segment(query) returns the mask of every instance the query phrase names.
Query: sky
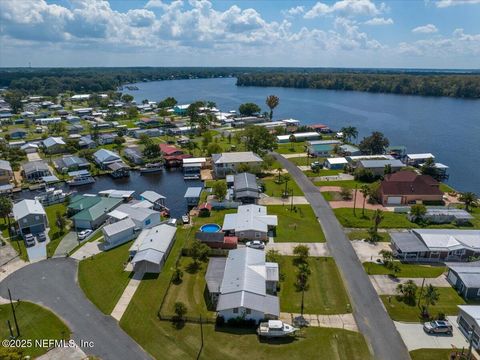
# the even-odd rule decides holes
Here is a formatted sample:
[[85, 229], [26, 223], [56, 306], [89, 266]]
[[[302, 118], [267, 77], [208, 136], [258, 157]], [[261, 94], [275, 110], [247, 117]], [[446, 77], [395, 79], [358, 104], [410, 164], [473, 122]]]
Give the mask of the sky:
[[0, 0], [0, 67], [152, 66], [241, 66], [352, 67], [472, 69], [480, 69], [480, 0], [414, 0], [380, 1], [368, 0], [308, 1], [258, 0], [242, 1], [174, 0]]

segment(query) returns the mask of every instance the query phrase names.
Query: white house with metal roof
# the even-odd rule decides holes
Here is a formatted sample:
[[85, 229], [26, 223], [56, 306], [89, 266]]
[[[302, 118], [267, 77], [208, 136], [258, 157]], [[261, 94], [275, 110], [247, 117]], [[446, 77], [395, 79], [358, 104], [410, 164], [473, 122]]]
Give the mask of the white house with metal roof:
[[141, 229], [145, 229], [153, 227], [159, 225], [161, 221], [160, 217], [160, 213], [154, 210], [148, 208], [133, 206], [130, 204], [122, 204], [114, 210], [107, 215], [110, 216], [110, 222], [117, 222], [129, 218], [135, 223], [137, 228]]
[[247, 164], [250, 166], [260, 166], [264, 160], [260, 156], [250, 151], [246, 152], [231, 152], [216, 154], [212, 154], [212, 160], [214, 173], [216, 177], [224, 177], [228, 174], [236, 173], [240, 164]]
[[425, 162], [427, 159], [431, 159], [435, 160], [435, 156], [433, 154], [429, 153], [416, 153], [414, 154], [407, 154], [406, 157], [406, 163], [409, 165], [415, 166]]
[[458, 305], [459, 313], [457, 318], [457, 322], [461, 331], [468, 340], [472, 339], [472, 344], [475, 349], [480, 349], [480, 305]]
[[277, 319], [280, 314], [280, 307], [279, 298], [275, 296], [277, 284], [279, 280], [279, 271], [277, 263], [265, 262], [265, 251], [246, 247], [230, 251], [226, 260], [219, 260], [212, 258], [208, 266], [206, 278], [208, 291], [216, 306], [217, 314], [227, 320], [234, 318], [252, 319], [258, 322], [264, 319]]
[[448, 266], [449, 270], [447, 274], [447, 280], [457, 291], [460, 294], [466, 299], [480, 299], [480, 261], [473, 261], [475, 262], [459, 263], [449, 263]]
[[156, 191], [146, 190], [148, 191], [144, 191], [140, 196], [141, 200], [144, 200], [149, 202], [153, 205], [153, 209], [156, 210], [162, 210], [166, 207], [165, 206], [166, 197], [162, 195], [155, 192]]
[[14, 204], [12, 211], [20, 233], [23, 236], [27, 234], [37, 234], [43, 232], [47, 229], [48, 225], [48, 221], [46, 213], [44, 208], [40, 201], [34, 200], [26, 199]]
[[64, 140], [60, 137], [49, 137], [42, 141], [42, 145], [45, 151], [46, 152], [51, 154], [52, 153], [56, 153], [63, 152], [65, 149], [66, 144]]
[[243, 205], [239, 206], [236, 214], [225, 214], [222, 230], [228, 235], [232, 235], [236, 236], [241, 240], [261, 240], [265, 241], [268, 240], [269, 232], [275, 228], [278, 224], [278, 219], [276, 215], [267, 215], [267, 207], [253, 204]]
[[324, 167], [331, 170], [340, 170], [344, 169], [344, 168], [346, 164], [347, 166], [348, 162], [344, 157], [335, 157], [333, 158], [329, 158], [325, 159], [324, 163]]
[[136, 226], [135, 222], [128, 217], [120, 221], [107, 225], [102, 228], [104, 239], [103, 245], [105, 250], [107, 250], [125, 243], [131, 240], [135, 237], [136, 233]]
[[118, 162], [122, 162], [122, 160], [120, 156], [116, 153], [107, 149], [100, 149], [93, 154], [94, 161], [103, 169], [105, 169], [111, 164]]
[[386, 167], [389, 167], [392, 173], [401, 170], [405, 165], [400, 160], [396, 159], [391, 160], [387, 159], [380, 159], [376, 160], [360, 160], [358, 164], [358, 168], [367, 170], [377, 176], [384, 176]]

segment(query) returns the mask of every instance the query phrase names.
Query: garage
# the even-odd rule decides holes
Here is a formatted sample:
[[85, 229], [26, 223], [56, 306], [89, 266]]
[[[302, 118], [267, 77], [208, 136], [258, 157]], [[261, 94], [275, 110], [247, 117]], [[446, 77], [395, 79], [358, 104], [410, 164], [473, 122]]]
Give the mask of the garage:
[[400, 205], [402, 202], [402, 197], [400, 196], [389, 196], [387, 200], [387, 205]]

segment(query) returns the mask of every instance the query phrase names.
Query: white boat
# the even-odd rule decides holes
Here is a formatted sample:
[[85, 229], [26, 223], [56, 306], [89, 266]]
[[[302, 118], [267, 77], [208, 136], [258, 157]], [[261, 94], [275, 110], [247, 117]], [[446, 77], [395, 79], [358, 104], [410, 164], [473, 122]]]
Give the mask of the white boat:
[[288, 336], [295, 333], [298, 329], [289, 324], [285, 323], [280, 320], [270, 320], [267, 322], [261, 322], [257, 330], [257, 335], [265, 337], [283, 337]]
[[46, 188], [44, 193], [39, 194], [41, 195], [35, 196], [35, 200], [39, 201], [42, 205], [47, 206], [64, 202], [70, 193], [67, 193], [60, 189], [56, 189], [52, 187], [53, 188]]
[[143, 167], [140, 168], [140, 173], [149, 173], [162, 171], [163, 167], [163, 164], [161, 163], [157, 163], [153, 164], [147, 164]]
[[90, 174], [87, 170], [79, 170], [81, 171], [77, 171], [69, 172], [68, 175], [72, 177], [72, 179], [67, 181], [67, 184], [71, 186], [78, 186], [83, 185], [90, 184], [95, 182], [95, 180]]

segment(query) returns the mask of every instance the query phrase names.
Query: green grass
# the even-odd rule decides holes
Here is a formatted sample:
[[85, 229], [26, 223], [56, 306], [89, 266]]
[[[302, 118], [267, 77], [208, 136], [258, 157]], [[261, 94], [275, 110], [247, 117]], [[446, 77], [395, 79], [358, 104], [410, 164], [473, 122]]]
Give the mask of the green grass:
[[[409, 278], [435, 278], [439, 276], [447, 269], [443, 266], [417, 265], [413, 264], [405, 264], [398, 261], [401, 271], [395, 275], [398, 277]], [[370, 262], [364, 262], [363, 265], [368, 275], [388, 275], [392, 272], [383, 265]]]
[[[9, 235], [8, 225], [8, 221], [4, 221], [6, 220], [4, 218], [0, 218], [0, 229], [2, 236], [4, 240], [9, 242], [14, 249], [22, 260], [27, 261], [28, 261], [28, 255], [26, 249], [25, 243], [21, 237], [19, 236], [15, 236], [11, 238]], [[15, 220], [11, 219], [11, 220], [11, 224], [13, 225]]]
[[[285, 190], [285, 182], [279, 183], [275, 182], [278, 180], [278, 176], [267, 178], [261, 179], [265, 187], [265, 193], [269, 196], [277, 197], [281, 197]], [[288, 180], [287, 189], [291, 195], [293, 189], [293, 196], [302, 196], [303, 192], [292, 178], [289, 182]]]
[[[45, 308], [29, 302], [22, 301], [19, 303], [14, 303], [18, 323], [21, 335], [20, 340], [31, 340], [33, 341], [43, 339], [70, 339], [70, 331], [66, 324], [53, 313]], [[9, 339], [10, 334], [6, 322], [9, 319], [12, 325], [12, 331], [16, 332], [12, 312], [10, 304], [0, 305], [0, 322], [3, 326], [0, 326], [0, 335], [1, 339]], [[32, 346], [32, 347], [21, 349], [24, 356], [36, 357], [46, 353], [48, 349], [46, 348]], [[0, 358], [2, 357], [0, 352]]]
[[328, 191], [326, 192], [321, 192], [322, 195], [326, 201], [335, 201], [340, 199], [340, 194], [341, 193], [332, 191]]
[[323, 176], [334, 176], [344, 172], [341, 170], [334, 170], [326, 169], [322, 169], [317, 172], [315, 172], [312, 170], [310, 170], [304, 171], [304, 173], [307, 177], [311, 177], [313, 178]]
[[130, 279], [132, 273], [124, 271], [124, 262], [127, 262], [131, 241], [114, 249], [98, 254], [79, 263], [78, 276], [79, 285], [83, 290], [86, 296], [105, 314], [110, 314], [121, 296]]
[[[420, 309], [415, 305], [408, 305], [401, 301], [394, 295], [390, 296], [391, 301], [389, 302], [389, 295], [381, 295], [380, 297], [384, 304], [391, 318], [396, 321], [413, 322], [422, 322], [423, 320], [420, 315]], [[443, 313], [446, 315], [456, 315], [458, 312], [458, 305], [465, 304], [465, 302], [457, 293], [454, 289], [450, 287], [444, 288], [437, 288], [439, 295], [439, 300], [436, 304], [429, 307], [429, 311], [432, 316], [435, 316], [439, 313]], [[419, 289], [416, 297], [418, 297], [420, 289]]]
[[362, 185], [366, 184], [369, 185], [369, 183], [364, 183], [359, 181], [353, 180], [336, 180], [332, 181], [316, 181], [313, 183], [317, 186], [333, 186], [344, 187], [352, 189], [356, 189], [355, 188], [356, 185], [358, 189], [360, 189]]
[[64, 235], [68, 232], [68, 224], [63, 233], [61, 233], [56, 221], [56, 215], [58, 211], [64, 217], [67, 209], [65, 204], [61, 203], [46, 207], [45, 210], [47, 215], [48, 223], [50, 228], [49, 233], [50, 242], [47, 245], [47, 256], [49, 257], [53, 256], [54, 253]]
[[[338, 208], [333, 210], [337, 218], [344, 227], [355, 228], [370, 228], [373, 224], [372, 218], [375, 211], [366, 209], [364, 218], [361, 214], [363, 209], [356, 209], [357, 216], [353, 216], [353, 208]], [[409, 221], [405, 214], [396, 213], [384, 211], [383, 214], [384, 218], [378, 227], [382, 228], [418, 228], [418, 225]]]
[[195, 316], [214, 317], [214, 312], [208, 310], [206, 301], [207, 297], [204, 296], [206, 289], [206, 285], [205, 276], [208, 263], [200, 263], [200, 267], [195, 271], [191, 271], [192, 258], [188, 257], [181, 257], [178, 266], [183, 272], [182, 282], [178, 284], [172, 283], [167, 293], [161, 310], [162, 314], [173, 316], [174, 314], [174, 306], [175, 302], [180, 301], [186, 305], [188, 312]]
[[275, 150], [280, 154], [302, 153], [306, 152], [305, 147], [305, 142], [297, 142], [293, 143], [284, 143], [278, 144], [278, 148]]
[[[367, 230], [353, 230], [349, 232], [348, 231], [347, 235], [350, 240], [361, 240], [368, 239], [369, 235]], [[380, 237], [380, 242], [390, 242], [391, 240], [390, 234], [387, 232], [377, 232]]]
[[298, 166], [308, 166], [312, 163], [316, 161], [323, 162], [324, 160], [324, 158], [317, 158], [309, 157], [311, 158], [305, 157], [296, 157], [292, 158], [289, 158], [288, 160]]
[[[308, 262], [311, 272], [309, 279], [309, 289], [305, 292], [304, 299], [304, 313], [311, 314], [337, 314], [349, 312], [349, 300], [337, 267], [333, 259], [329, 257], [310, 257]], [[300, 313], [301, 307], [301, 300], [302, 294], [296, 290], [295, 284], [297, 267], [293, 264], [294, 257], [290, 256], [280, 256], [279, 265], [280, 273], [286, 277], [280, 284], [280, 306], [282, 312]]]
[[453, 192], [457, 191], [456, 190], [450, 186], [444, 183], [440, 183], [440, 187], [439, 185], [440, 190], [446, 193]]
[[[450, 356], [454, 350], [450, 349], [437, 349], [433, 348], [431, 349], [425, 348], [427, 349], [419, 349], [411, 351], [410, 354], [412, 360], [451, 360]], [[465, 350], [465, 353], [467, 353], [467, 350]]]
[[275, 242], [303, 242], [307, 243], [316, 242], [326, 242], [325, 237], [321, 227], [310, 205], [295, 205], [296, 211], [290, 211], [290, 206], [274, 205], [268, 207], [267, 213], [273, 215], [278, 215], [278, 224], [276, 230]]

